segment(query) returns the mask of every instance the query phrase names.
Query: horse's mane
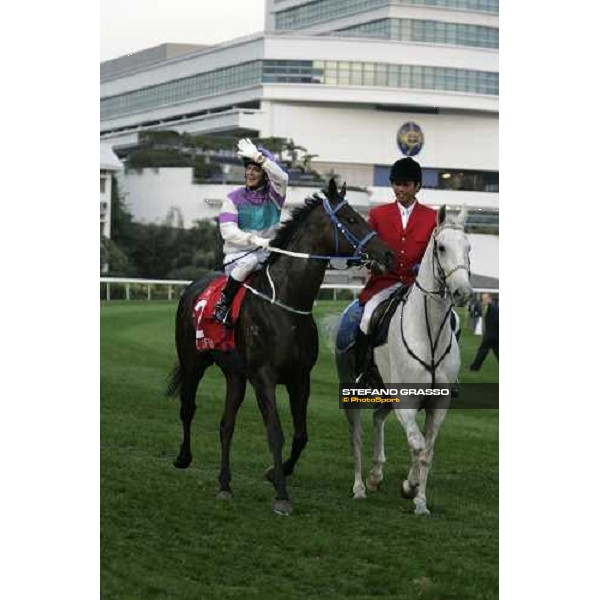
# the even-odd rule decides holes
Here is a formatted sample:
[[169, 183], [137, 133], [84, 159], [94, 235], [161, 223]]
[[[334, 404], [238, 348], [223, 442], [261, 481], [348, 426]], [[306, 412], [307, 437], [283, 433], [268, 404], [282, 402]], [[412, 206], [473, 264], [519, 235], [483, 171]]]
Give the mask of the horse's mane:
[[[320, 199], [315, 197], [305, 199], [304, 205], [294, 208], [291, 214], [291, 219], [283, 224], [269, 245], [285, 249], [291, 241], [295, 234], [302, 226], [314, 209], [322, 203]], [[271, 259], [278, 255], [272, 254]]]

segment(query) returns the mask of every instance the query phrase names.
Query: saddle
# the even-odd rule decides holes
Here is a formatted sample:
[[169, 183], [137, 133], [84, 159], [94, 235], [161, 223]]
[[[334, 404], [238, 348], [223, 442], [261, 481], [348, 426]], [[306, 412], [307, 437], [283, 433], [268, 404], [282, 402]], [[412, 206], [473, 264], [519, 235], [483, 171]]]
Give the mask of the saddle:
[[[396, 309], [408, 291], [409, 286], [402, 286], [379, 305], [372, 315], [370, 329], [373, 332], [372, 337], [374, 343], [374, 347], [382, 345], [387, 342], [389, 327], [392, 317]], [[344, 353], [354, 347], [364, 307], [360, 305], [359, 300], [356, 300], [347, 307], [342, 316], [336, 339], [336, 347], [338, 352]]]
[[242, 302], [245, 296], [246, 288], [242, 286], [233, 300], [230, 316], [231, 326], [228, 327], [213, 319], [214, 308], [226, 283], [227, 278], [223, 275], [212, 280], [199, 296], [195, 300], [193, 306], [193, 316], [196, 333], [196, 347], [198, 351], [218, 350], [227, 352], [235, 350], [234, 326], [239, 316]]
[[380, 304], [375, 310], [371, 318], [370, 329], [372, 333], [373, 347], [381, 346], [387, 342], [390, 323], [393, 316], [400, 303], [406, 295], [411, 286], [404, 285], [399, 288], [389, 297]]

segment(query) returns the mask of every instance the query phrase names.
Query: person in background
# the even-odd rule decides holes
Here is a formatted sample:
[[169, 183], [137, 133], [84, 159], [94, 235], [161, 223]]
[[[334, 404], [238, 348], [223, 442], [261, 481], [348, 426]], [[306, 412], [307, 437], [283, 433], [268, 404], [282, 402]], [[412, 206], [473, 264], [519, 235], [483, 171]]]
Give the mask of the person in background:
[[468, 305], [469, 323], [470, 328], [472, 332], [475, 332], [478, 320], [482, 315], [482, 309], [481, 304], [479, 300], [475, 294], [471, 300], [470, 300]]
[[499, 308], [498, 301], [493, 299], [491, 293], [482, 293], [482, 299], [484, 304], [487, 308], [484, 320], [484, 328], [482, 340], [472, 364], [468, 367], [470, 371], [479, 371], [488, 353], [491, 348], [499, 361]]
[[268, 244], [274, 238], [280, 223], [281, 211], [285, 202], [288, 179], [287, 173], [277, 164], [273, 155], [264, 148], [255, 146], [248, 137], [238, 141], [238, 156], [244, 161], [246, 185], [231, 192], [224, 201], [218, 218], [221, 235], [224, 241], [224, 269], [228, 279], [215, 306], [214, 319], [224, 324], [228, 324], [228, 314], [232, 302], [243, 281], [254, 271], [259, 269], [268, 256]]

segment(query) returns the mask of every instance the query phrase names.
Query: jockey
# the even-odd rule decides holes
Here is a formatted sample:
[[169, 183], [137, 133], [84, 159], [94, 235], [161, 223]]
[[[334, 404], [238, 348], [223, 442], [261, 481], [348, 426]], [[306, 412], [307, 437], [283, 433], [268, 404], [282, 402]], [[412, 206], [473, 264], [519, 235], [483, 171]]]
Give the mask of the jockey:
[[371, 227], [379, 236], [396, 254], [394, 268], [388, 273], [381, 275], [371, 275], [359, 297], [359, 302], [364, 308], [356, 341], [355, 360], [355, 373], [357, 382], [365, 378], [371, 367], [373, 356], [372, 336], [369, 327], [371, 318], [376, 307], [400, 287], [411, 285], [415, 280], [419, 265], [424, 255], [431, 235], [436, 225], [437, 212], [417, 201], [416, 196], [422, 185], [422, 176], [420, 164], [408, 156], [395, 162], [390, 171], [390, 180], [396, 201], [371, 209], [368, 219]]
[[224, 201], [218, 218], [221, 235], [224, 241], [224, 267], [228, 280], [215, 307], [214, 318], [226, 325], [228, 312], [235, 295], [244, 280], [254, 271], [261, 267], [261, 263], [268, 257], [268, 244], [274, 238], [280, 222], [281, 210], [285, 201], [288, 176], [277, 164], [273, 155], [263, 147], [257, 148], [247, 137], [238, 141], [238, 156], [244, 161], [246, 185], [231, 192]]

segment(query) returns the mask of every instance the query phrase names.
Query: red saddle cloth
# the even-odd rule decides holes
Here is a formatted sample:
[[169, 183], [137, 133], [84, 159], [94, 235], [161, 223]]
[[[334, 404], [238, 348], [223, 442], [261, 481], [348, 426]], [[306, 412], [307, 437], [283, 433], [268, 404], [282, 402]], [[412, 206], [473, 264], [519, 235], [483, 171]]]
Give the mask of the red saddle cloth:
[[214, 308], [220, 296], [221, 291], [225, 285], [227, 277], [221, 276], [212, 281], [206, 289], [196, 298], [193, 308], [193, 315], [196, 331], [196, 346], [199, 351], [213, 350], [230, 351], [235, 349], [234, 334], [233, 326], [238, 318], [242, 302], [246, 291], [246, 287], [241, 287], [235, 297], [230, 310], [229, 321], [232, 325], [228, 328], [221, 323], [214, 320]]

